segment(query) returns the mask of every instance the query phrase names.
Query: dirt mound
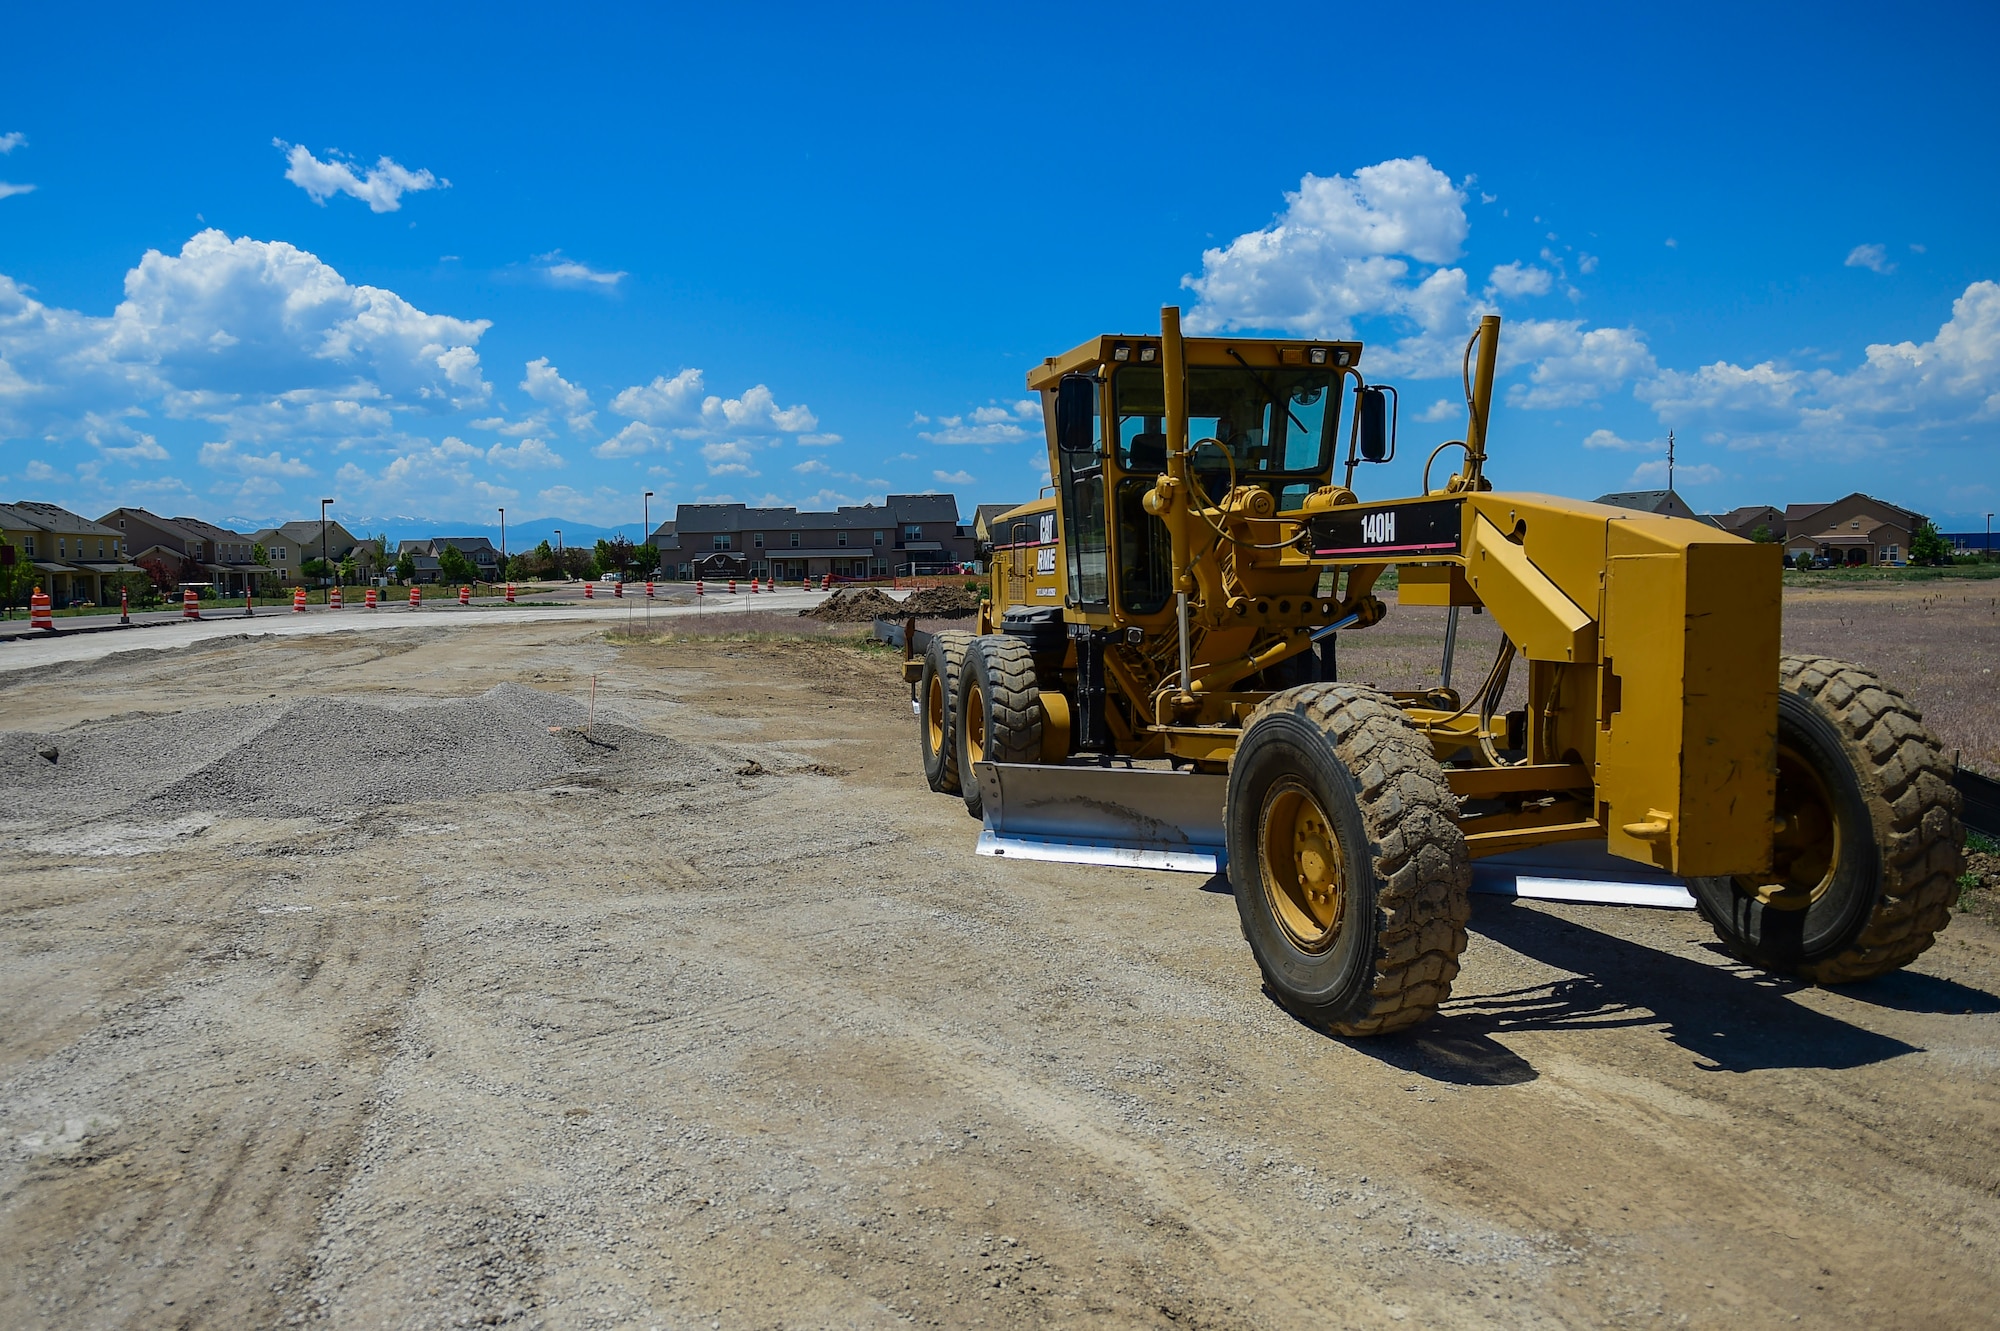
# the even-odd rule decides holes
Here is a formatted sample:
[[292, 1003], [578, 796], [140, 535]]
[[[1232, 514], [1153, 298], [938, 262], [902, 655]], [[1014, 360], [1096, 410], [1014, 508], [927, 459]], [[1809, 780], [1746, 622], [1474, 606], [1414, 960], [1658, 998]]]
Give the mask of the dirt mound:
[[839, 588], [818, 605], [800, 611], [799, 615], [830, 622], [867, 622], [879, 617], [893, 617], [904, 613], [899, 603], [873, 586]]
[[969, 616], [976, 612], [980, 595], [961, 586], [937, 586], [916, 591], [903, 601], [900, 613], [925, 618], [955, 618]]

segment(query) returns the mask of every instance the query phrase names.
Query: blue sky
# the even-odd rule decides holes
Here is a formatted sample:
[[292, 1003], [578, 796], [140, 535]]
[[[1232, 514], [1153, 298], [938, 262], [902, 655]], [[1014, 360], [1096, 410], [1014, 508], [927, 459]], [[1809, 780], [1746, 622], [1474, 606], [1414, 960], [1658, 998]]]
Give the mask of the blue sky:
[[1414, 27], [1320, 8], [1110, 7], [1065, 10], [473, 8], [355, 7], [321, 13], [209, 7], [197, 21], [151, 9], [17, 13], [0, 118], [0, 498], [48, 498], [94, 514], [120, 502], [215, 518], [305, 517], [329, 494], [339, 514], [467, 526], [550, 517], [608, 526], [698, 498], [827, 505], [908, 490], [951, 489], [964, 504], [1032, 497], [1046, 465], [1039, 425], [1022, 405], [1025, 368], [1098, 332], [1148, 330], [1169, 301], [1204, 329], [1362, 336], [1371, 373], [1404, 388], [1408, 459], [1364, 478], [1374, 494], [1408, 492], [1425, 445], [1456, 434], [1456, 350], [1482, 310], [1508, 319], [1491, 472], [1500, 486], [1584, 496], [1659, 482], [1666, 430], [1678, 433], [1681, 489], [1699, 507], [1825, 499], [1860, 488], [1971, 528], [2000, 497], [2000, 210], [1992, 8], [1674, 8], [1649, 17], [1593, 8], [1431, 8]]

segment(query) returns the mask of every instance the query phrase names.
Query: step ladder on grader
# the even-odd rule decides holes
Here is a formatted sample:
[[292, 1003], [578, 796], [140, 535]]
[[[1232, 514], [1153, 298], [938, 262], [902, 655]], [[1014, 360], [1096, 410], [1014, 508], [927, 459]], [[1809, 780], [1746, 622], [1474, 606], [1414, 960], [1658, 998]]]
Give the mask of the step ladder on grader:
[[[1028, 373], [1044, 404], [1054, 494], [996, 519], [991, 589], [975, 633], [942, 631], [907, 665], [927, 781], [983, 819], [983, 854], [1229, 874], [1245, 935], [1273, 994], [1299, 1017], [1342, 1035], [1384, 1034], [1422, 1022], [1448, 995], [1465, 942], [1472, 860], [1557, 842], [1598, 841], [1613, 854], [1682, 878], [1724, 943], [1749, 963], [1827, 984], [1877, 975], [1909, 963], [1949, 921], [1964, 844], [1947, 758], [1901, 695], [1860, 666], [1780, 653], [1781, 551], [1692, 521], [1490, 486], [1485, 446], [1501, 320], [1488, 316], [1465, 348], [1466, 433], [1433, 449], [1417, 496], [1364, 502], [1353, 487], [1357, 468], [1396, 456], [1395, 390], [1365, 381], [1359, 342], [1183, 337], [1171, 306], [1157, 334], [1097, 337]], [[1338, 678], [1334, 635], [1379, 624], [1390, 608], [1373, 593], [1392, 567], [1399, 605], [1448, 607], [1436, 685], [1393, 692]], [[1460, 611], [1489, 613], [1504, 636], [1480, 684], [1464, 695], [1450, 685]], [[1522, 706], [1501, 710], [1515, 671], [1527, 677]], [[1458, 470], [1433, 481], [1441, 454]]]

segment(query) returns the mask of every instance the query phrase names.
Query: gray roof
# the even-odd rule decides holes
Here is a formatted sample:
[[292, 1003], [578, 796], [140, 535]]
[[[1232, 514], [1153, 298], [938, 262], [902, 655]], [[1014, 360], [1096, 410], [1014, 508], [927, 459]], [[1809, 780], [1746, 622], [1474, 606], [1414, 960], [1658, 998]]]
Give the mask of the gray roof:
[[437, 537], [432, 539], [431, 544], [434, 549], [444, 547], [455, 549], [466, 555], [475, 555], [483, 551], [497, 556], [498, 550], [489, 539], [484, 537]]
[[249, 538], [244, 534], [203, 520], [181, 516], [177, 516], [171, 520], [179, 526], [195, 532], [213, 541], [243, 542]]
[[197, 543], [203, 539], [207, 539], [206, 535], [178, 519], [169, 519], [135, 506], [122, 506], [106, 514], [100, 521], [100, 526], [115, 527], [118, 515], [129, 514], [149, 524], [165, 535], [189, 543]]
[[1650, 513], [1657, 513], [1676, 505], [1689, 512], [1693, 511], [1675, 491], [1662, 489], [1627, 492], [1616, 492], [1599, 496], [1595, 502], [1602, 504]]
[[16, 501], [6, 507], [28, 519], [17, 525], [38, 527], [59, 534], [76, 534], [116, 536], [120, 534], [116, 529], [92, 521], [59, 506], [38, 501]]
[[678, 504], [673, 534], [701, 534], [762, 530], [769, 531], [889, 528], [906, 523], [958, 522], [956, 497], [950, 494], [888, 495], [884, 505], [841, 506], [833, 512], [801, 512], [795, 508], [752, 508], [743, 504]]

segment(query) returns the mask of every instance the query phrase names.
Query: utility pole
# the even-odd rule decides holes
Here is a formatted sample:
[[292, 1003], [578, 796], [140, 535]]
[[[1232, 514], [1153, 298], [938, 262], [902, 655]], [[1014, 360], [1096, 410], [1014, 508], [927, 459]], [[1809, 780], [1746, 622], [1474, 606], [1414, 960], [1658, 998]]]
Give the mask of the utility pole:
[[1667, 453], [1667, 468], [1668, 490], [1670, 497], [1674, 491], [1675, 454], [1676, 444], [1674, 431], [1670, 429]]
[[1987, 555], [1990, 559], [1992, 552], [1992, 521], [1995, 513], [1989, 512], [1985, 514], [1986, 526], [1985, 547]]
[[330, 568], [328, 553], [327, 524], [326, 509], [334, 500], [329, 498], [320, 500], [320, 523], [322, 530], [322, 561], [323, 571]]
[[505, 507], [499, 507], [498, 512], [500, 517], [501, 535], [500, 566], [501, 579], [505, 581], [507, 574], [506, 534], [505, 523]]

